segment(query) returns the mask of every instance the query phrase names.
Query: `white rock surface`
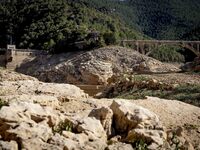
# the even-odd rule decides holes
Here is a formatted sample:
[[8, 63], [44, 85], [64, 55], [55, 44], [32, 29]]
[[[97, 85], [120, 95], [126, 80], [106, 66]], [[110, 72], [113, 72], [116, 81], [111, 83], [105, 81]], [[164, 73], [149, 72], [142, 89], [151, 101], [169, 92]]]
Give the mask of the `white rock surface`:
[[114, 135], [112, 127], [113, 114], [112, 110], [108, 107], [101, 107], [103, 108], [95, 109], [94, 109], [90, 112], [89, 117], [94, 117], [99, 120], [100, 120], [103, 127], [106, 132], [108, 137], [112, 136], [113, 133]]
[[158, 147], [163, 145], [163, 141], [166, 140], [166, 135], [164, 131], [164, 129], [159, 120], [159, 119], [156, 114], [148, 110], [133, 103], [131, 103], [127, 101], [117, 100], [119, 101], [113, 101], [111, 108], [113, 112], [114, 116], [113, 115], [113, 120], [115, 131], [118, 133], [127, 135], [123, 141], [128, 142], [133, 142], [139, 140], [137, 139], [141, 139], [145, 142], [153, 144], [157, 144], [157, 148]]

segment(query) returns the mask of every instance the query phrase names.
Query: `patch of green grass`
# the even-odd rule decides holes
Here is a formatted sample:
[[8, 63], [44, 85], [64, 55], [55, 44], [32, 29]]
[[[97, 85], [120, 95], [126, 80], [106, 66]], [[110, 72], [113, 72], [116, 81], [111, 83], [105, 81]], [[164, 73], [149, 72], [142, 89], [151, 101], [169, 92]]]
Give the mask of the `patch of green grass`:
[[150, 79], [146, 77], [141, 75], [134, 75], [132, 79], [132, 80], [140, 82], [141, 81], [148, 81]]
[[6, 102], [1, 99], [0, 100], [0, 109], [4, 106], [8, 106], [8, 102]]
[[73, 132], [73, 124], [71, 122], [67, 121], [61, 121], [58, 125], [53, 127], [53, 133], [57, 133], [62, 134], [62, 131], [68, 131]]
[[136, 141], [132, 144], [133, 148], [135, 148], [137, 150], [147, 150], [148, 149], [147, 146], [149, 146], [145, 143], [146, 142], [142, 140], [138, 140]]
[[189, 93], [187, 94], [192, 93], [200, 93], [200, 85], [189, 85], [183, 84], [185, 85], [181, 85], [175, 88], [175, 92], [178, 93]]
[[180, 148], [179, 144], [180, 146], [180, 142], [178, 138], [177, 137], [176, 132], [173, 132], [173, 135], [171, 141], [174, 143], [170, 146], [175, 145], [175, 149], [174, 147], [175, 150], [179, 150]]
[[118, 93], [117, 98], [132, 99], [143, 99], [147, 96], [152, 96], [167, 99], [173, 99], [185, 102], [193, 105], [198, 106], [200, 107], [200, 85], [181, 85], [171, 90], [154, 90], [143, 88], [145, 89], [140, 89], [134, 88], [129, 91], [123, 91], [122, 93]]

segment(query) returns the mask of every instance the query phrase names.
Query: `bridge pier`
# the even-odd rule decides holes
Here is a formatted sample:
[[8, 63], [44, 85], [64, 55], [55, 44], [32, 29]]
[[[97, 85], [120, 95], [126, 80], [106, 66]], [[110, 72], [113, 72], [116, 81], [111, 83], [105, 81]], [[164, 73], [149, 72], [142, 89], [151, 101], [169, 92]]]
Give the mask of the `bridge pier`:
[[144, 43], [141, 43], [140, 46], [140, 51], [139, 52], [143, 54], [145, 54], [144, 47]]
[[200, 54], [200, 44], [197, 44], [197, 50]]
[[155, 49], [158, 49], [159, 46], [158, 43], [155, 43], [154, 46]]
[[139, 53], [140, 47], [139, 42], [136, 42], [136, 49]]

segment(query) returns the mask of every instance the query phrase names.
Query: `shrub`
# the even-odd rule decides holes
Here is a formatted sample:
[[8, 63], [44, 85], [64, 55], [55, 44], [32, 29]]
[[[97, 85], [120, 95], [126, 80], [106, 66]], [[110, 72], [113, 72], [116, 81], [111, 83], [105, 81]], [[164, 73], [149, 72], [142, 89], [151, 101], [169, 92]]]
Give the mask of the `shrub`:
[[0, 100], [0, 109], [4, 106], [8, 106], [8, 102], [6, 102], [1, 99]]
[[180, 48], [176, 46], [172, 46], [163, 45], [159, 46], [160, 47], [154, 49], [151, 53], [150, 56], [158, 60], [165, 62], [184, 62], [184, 56], [179, 52], [180, 50]]
[[61, 134], [63, 130], [64, 131], [68, 131], [73, 132], [73, 124], [69, 121], [61, 121], [58, 125], [53, 127], [53, 131], [54, 133], [58, 133]]
[[117, 38], [115, 34], [116, 33], [111, 32], [107, 32], [103, 34], [103, 37], [106, 45], [112, 45], [117, 43]]
[[147, 150], [147, 144], [142, 140], [137, 140], [139, 141], [135, 141], [132, 145], [136, 150]]

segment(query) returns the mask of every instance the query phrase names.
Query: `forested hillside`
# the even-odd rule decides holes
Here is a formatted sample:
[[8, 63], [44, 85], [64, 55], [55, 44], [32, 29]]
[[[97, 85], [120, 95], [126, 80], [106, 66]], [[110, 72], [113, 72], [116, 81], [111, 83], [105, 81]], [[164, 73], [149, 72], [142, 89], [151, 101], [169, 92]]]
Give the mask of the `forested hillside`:
[[114, 44], [121, 39], [142, 39], [146, 38], [165, 39], [175, 39], [196, 40], [200, 40], [199, 32], [200, 24], [200, 16], [199, 12], [200, 6], [200, 1], [194, 0], [111, 0], [30, 0], [26, 1], [22, 0], [0, 0], [0, 47], [5, 47], [7, 43], [11, 43], [15, 44], [20, 48], [25, 48], [42, 49], [57, 52], [79, 49], [89, 49], [102, 46], [108, 44]]
[[76, 49], [88, 49], [101, 46], [107, 44], [111, 44], [116, 43], [119, 39], [130, 38], [134, 39], [142, 37], [139, 34], [139, 33], [129, 28], [115, 15], [107, 14], [96, 9], [88, 4], [88, 2], [79, 0], [34, 0], [25, 1], [23, 0], [13, 0], [9, 1], [0, 1], [0, 46], [5, 47], [6, 43], [12, 43], [16, 44], [20, 48], [26, 48], [43, 49], [56, 52], [73, 50]]
[[152, 37], [159, 39], [182, 39], [184, 34], [185, 34], [196, 28], [200, 25], [200, 15], [199, 11], [200, 7], [200, 1], [196, 0], [143, 0], [132, 0], [131, 3], [132, 6], [135, 7], [138, 13], [139, 21], [138, 23], [144, 33]]
[[[200, 7], [200, 1], [196, 0], [100, 0], [91, 0], [89, 3], [94, 7], [98, 7], [100, 11], [117, 14], [123, 20], [130, 26], [147, 35], [153, 38], [160, 39], [192, 39], [192, 35], [188, 37], [185, 36], [192, 32], [196, 29], [200, 27], [200, 15], [199, 11]], [[88, 1], [84, 0], [82, 1]]]

